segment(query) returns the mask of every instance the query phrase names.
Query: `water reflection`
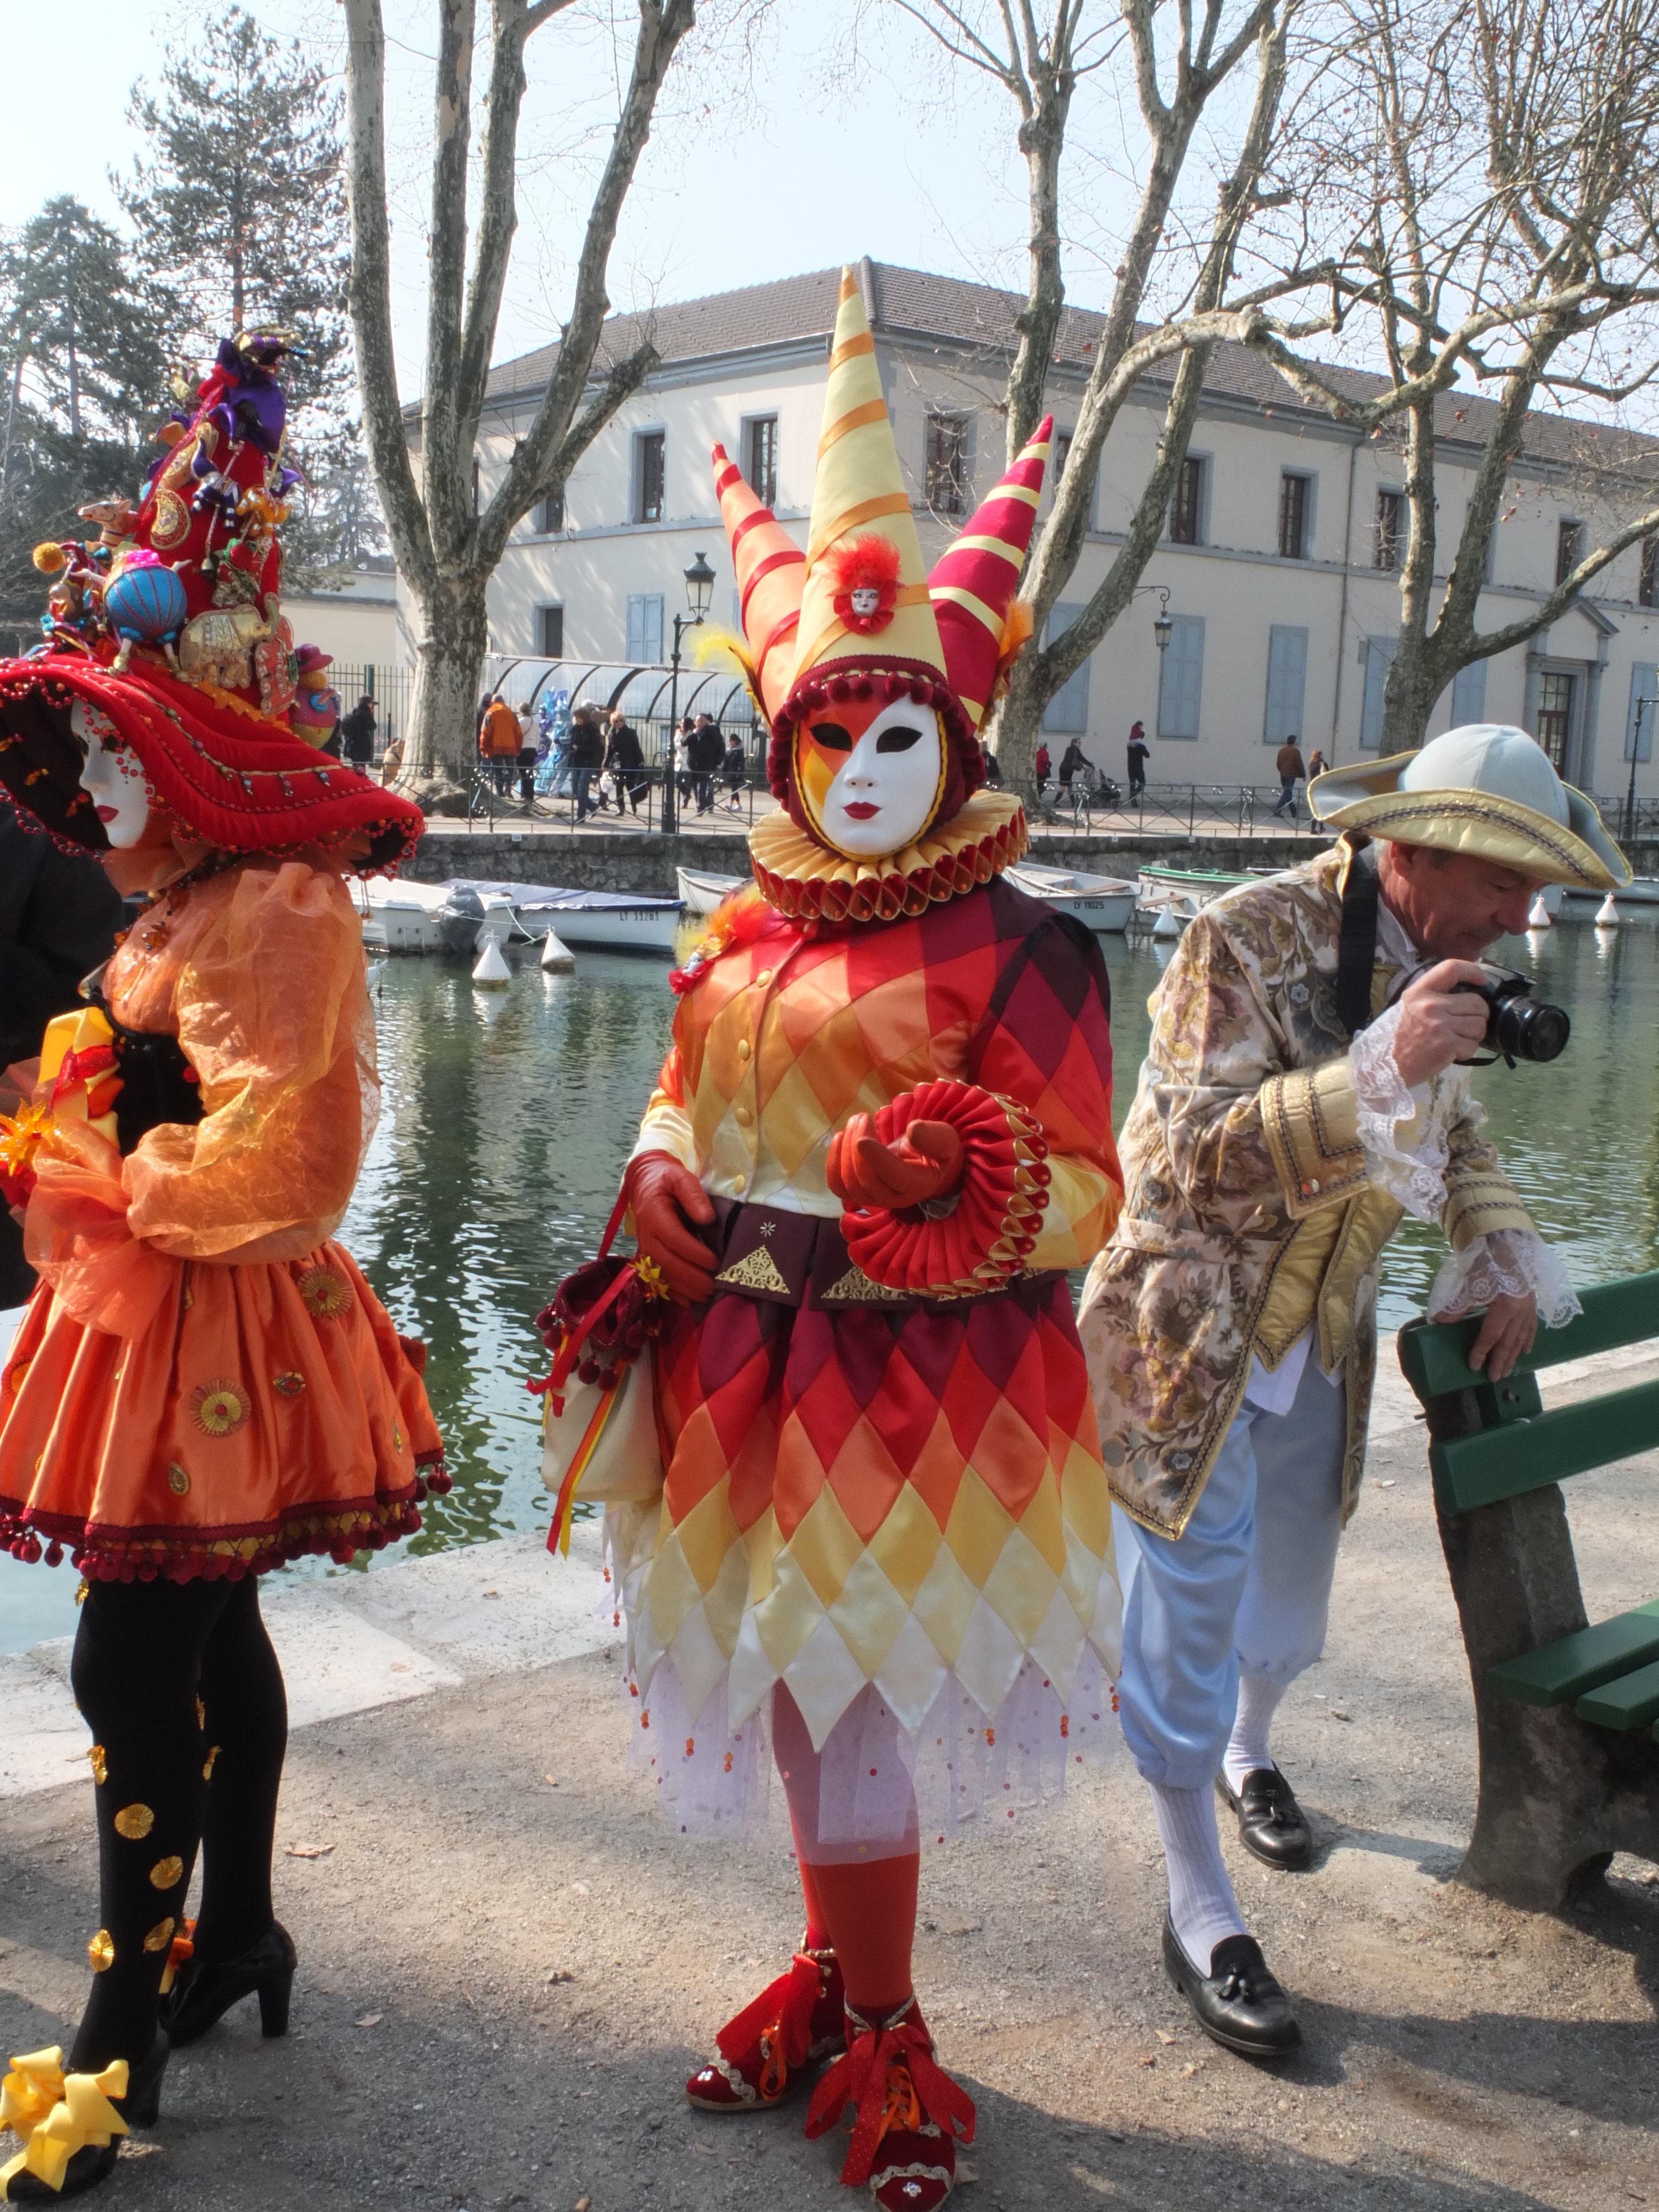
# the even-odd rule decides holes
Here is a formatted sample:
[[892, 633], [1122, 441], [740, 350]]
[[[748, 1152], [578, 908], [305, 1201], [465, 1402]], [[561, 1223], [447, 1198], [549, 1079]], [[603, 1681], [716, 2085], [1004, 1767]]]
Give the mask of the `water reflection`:
[[[562, 977], [521, 967], [505, 992], [475, 991], [462, 964], [404, 960], [387, 963], [379, 1010], [386, 1110], [343, 1234], [403, 1330], [428, 1342], [428, 1381], [456, 1478], [450, 1497], [432, 1501], [413, 1550], [429, 1551], [545, 1523], [538, 1413], [523, 1380], [546, 1364], [532, 1318], [559, 1277], [593, 1253], [612, 1206], [640, 1114], [666, 1050], [673, 1010], [665, 963], [593, 954]], [[1561, 1246], [1574, 1280], [1583, 1283], [1659, 1264], [1659, 929], [1631, 926], [1613, 933], [1569, 925], [1509, 942], [1498, 956], [1536, 975], [1540, 993], [1569, 1008], [1574, 1030], [1566, 1054], [1547, 1066], [1491, 1067], [1474, 1079], [1502, 1153], [1544, 1231]], [[1145, 1005], [1171, 948], [1103, 939], [1114, 992], [1116, 1124], [1127, 1110], [1150, 1028]], [[72, 1626], [73, 1577], [0, 1559], [0, 1649], [15, 1649]], [[1436, 1231], [1407, 1221], [1385, 1259], [1381, 1321], [1392, 1328], [1419, 1310], [1446, 1248]], [[319, 1576], [343, 1571], [312, 1562], [294, 1571]]]

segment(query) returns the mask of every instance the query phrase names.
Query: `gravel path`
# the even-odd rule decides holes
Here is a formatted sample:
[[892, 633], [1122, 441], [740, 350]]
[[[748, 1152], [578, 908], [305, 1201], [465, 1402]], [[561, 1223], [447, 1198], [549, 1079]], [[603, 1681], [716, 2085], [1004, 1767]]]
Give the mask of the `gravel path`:
[[[1626, 1859], [1591, 1900], [1557, 1918], [1515, 1913], [1451, 1880], [1473, 1810], [1474, 1741], [1466, 1675], [1433, 1525], [1421, 1440], [1395, 1381], [1381, 1406], [1364, 1508], [1343, 1549], [1328, 1656], [1291, 1693], [1281, 1726], [1282, 1763], [1320, 1821], [1323, 1848], [1308, 1874], [1275, 1876], [1229, 1848], [1242, 1898], [1301, 2013], [1306, 2046], [1292, 2063], [1262, 2070], [1205, 2042], [1163, 1978], [1156, 1952], [1162, 1875], [1148, 1801], [1126, 1759], [1009, 1837], [962, 1842], [925, 1864], [917, 1979], [946, 2064], [969, 2085], [980, 2110], [966, 2212], [1020, 2207], [1355, 2206], [1389, 2212], [1659, 2205], [1659, 1875]], [[278, 1859], [278, 1907], [302, 1953], [291, 2036], [264, 2046], [250, 2004], [172, 2064], [160, 2130], [129, 2143], [108, 2195], [134, 2212], [329, 2212], [374, 2206], [629, 2212], [848, 2206], [832, 2142], [805, 2143], [799, 2109], [729, 2122], [690, 2112], [678, 2093], [720, 2021], [782, 1964], [798, 1933], [798, 1900], [782, 1831], [747, 1846], [694, 1844], [665, 1827], [627, 1769], [617, 1656], [600, 1649], [529, 1671], [482, 1673], [407, 1702], [315, 1723], [294, 1736], [282, 1808], [280, 1844], [325, 1849]], [[85, 1783], [0, 1805], [0, 2045], [14, 2051], [66, 2038], [81, 2001], [95, 1890]], [[1659, 1468], [1645, 1462], [1575, 1483], [1571, 1502], [1591, 1618], [1659, 1591]]]

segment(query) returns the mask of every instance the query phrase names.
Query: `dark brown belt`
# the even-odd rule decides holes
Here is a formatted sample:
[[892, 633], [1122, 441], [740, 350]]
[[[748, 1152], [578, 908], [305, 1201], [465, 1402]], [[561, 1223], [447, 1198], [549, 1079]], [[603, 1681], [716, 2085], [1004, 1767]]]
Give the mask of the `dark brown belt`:
[[[933, 1299], [895, 1290], [872, 1281], [852, 1258], [841, 1231], [839, 1218], [806, 1215], [763, 1205], [713, 1196], [715, 1220], [711, 1235], [717, 1253], [716, 1286], [762, 1302], [831, 1310], [870, 1307], [901, 1311], [931, 1307], [954, 1307], [975, 1302], [970, 1298]], [[1012, 1287], [1046, 1286], [1048, 1271], [1033, 1271], [981, 1296], [999, 1296]]]

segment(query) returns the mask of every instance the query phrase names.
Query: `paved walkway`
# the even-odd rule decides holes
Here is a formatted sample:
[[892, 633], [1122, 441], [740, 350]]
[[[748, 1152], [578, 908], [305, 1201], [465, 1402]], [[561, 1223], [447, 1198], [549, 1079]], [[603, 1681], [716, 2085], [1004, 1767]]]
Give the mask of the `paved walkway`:
[[[799, 1923], [784, 1829], [714, 1846], [678, 1837], [628, 1769], [619, 1638], [595, 1609], [594, 1534], [583, 1528], [564, 1563], [529, 1536], [269, 1592], [295, 1716], [279, 1826], [278, 1908], [302, 1953], [291, 2037], [265, 2046], [246, 2006], [169, 2069], [161, 2127], [128, 2145], [109, 2202], [134, 2212], [341, 2212], [374, 2206], [567, 2212], [851, 2211], [831, 2142], [805, 2144], [797, 2110], [726, 2124], [686, 2109], [678, 2088], [719, 2024], [786, 1956]], [[1555, 1917], [1513, 1913], [1451, 1882], [1472, 1811], [1474, 1750], [1466, 1672], [1437, 1539], [1419, 1427], [1387, 1347], [1363, 1510], [1344, 1540], [1328, 1654], [1286, 1701], [1281, 1759], [1318, 1820], [1322, 1850], [1304, 1875], [1272, 1875], [1228, 1847], [1243, 1898], [1302, 2014], [1306, 2048], [1280, 2069], [1260, 2070], [1200, 2039], [1162, 1977], [1156, 1953], [1161, 1875], [1147, 1799], [1124, 1761], [1006, 1837], [969, 1837], [926, 1864], [916, 1975], [947, 2063], [971, 2088], [981, 2118], [965, 2212], [1115, 2203], [1147, 2212], [1222, 2204], [1408, 2212], [1592, 2212], [1658, 2202], [1659, 1894], [1654, 1870], [1622, 1859], [1589, 1909]], [[0, 2050], [59, 2041], [80, 2008], [96, 1895], [82, 1728], [72, 1713], [62, 1643], [0, 1664]], [[1650, 1460], [1579, 1481], [1571, 1504], [1587, 1595], [1598, 1614], [1651, 1595], [1659, 1570], [1659, 1470]], [[1638, 1352], [1558, 1374], [1553, 1400], [1656, 1371]]]

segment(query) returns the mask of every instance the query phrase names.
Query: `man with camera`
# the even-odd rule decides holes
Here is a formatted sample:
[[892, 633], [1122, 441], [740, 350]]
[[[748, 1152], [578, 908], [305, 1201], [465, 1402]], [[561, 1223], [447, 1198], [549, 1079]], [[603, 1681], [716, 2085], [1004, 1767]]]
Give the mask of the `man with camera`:
[[1441, 1224], [1452, 1249], [1430, 1296], [1435, 1318], [1485, 1309], [1470, 1363], [1498, 1380], [1530, 1349], [1540, 1317], [1557, 1327], [1578, 1310], [1565, 1275], [1484, 1139], [1466, 1067], [1486, 1049], [1515, 1060], [1550, 1059], [1566, 1042], [1567, 1017], [1528, 998], [1527, 981], [1482, 961], [1499, 937], [1520, 933], [1540, 885], [1618, 889], [1630, 872], [1589, 799], [1562, 784], [1543, 751], [1519, 729], [1484, 724], [1454, 730], [1422, 748], [1327, 774], [1308, 794], [1313, 812], [1343, 833], [1338, 844], [1298, 868], [1227, 893], [1191, 921], [1153, 999], [1153, 1034], [1120, 1146], [1127, 1194], [1113, 1240], [1091, 1268], [1080, 1318], [1120, 1534], [1127, 1610], [1120, 1699], [1125, 1735], [1152, 1791], [1170, 1880], [1164, 1963], [1206, 2032], [1246, 2055], [1273, 2058], [1300, 2041], [1291, 2007], [1240, 1916], [1218, 1844], [1214, 1792], [1225, 1799], [1249, 1853], [1276, 1869], [1306, 1864], [1313, 1838], [1268, 1741], [1273, 1717], [1289, 1686], [1322, 1652], [1340, 1533], [1358, 1500], [1376, 1352], [1375, 1309], [1382, 1251], [1406, 1212]]

